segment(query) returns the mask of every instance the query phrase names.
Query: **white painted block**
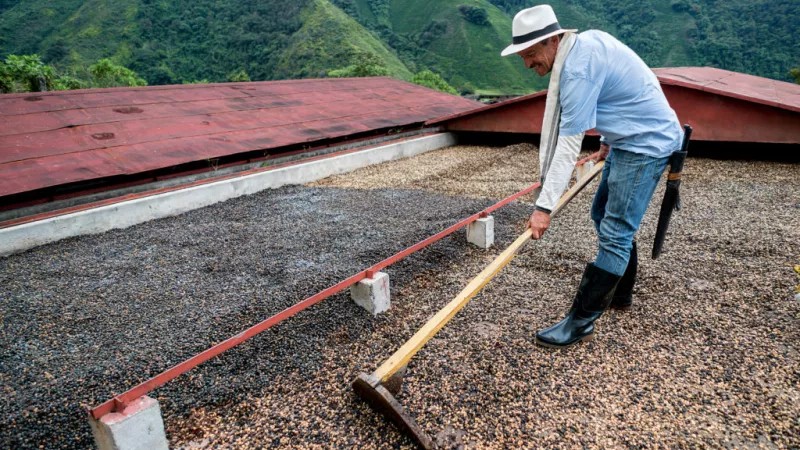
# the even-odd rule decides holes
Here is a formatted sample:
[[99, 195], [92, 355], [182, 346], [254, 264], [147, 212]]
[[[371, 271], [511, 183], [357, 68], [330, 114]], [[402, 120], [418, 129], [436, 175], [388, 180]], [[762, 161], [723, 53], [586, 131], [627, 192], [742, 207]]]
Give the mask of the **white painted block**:
[[129, 405], [120, 413], [109, 413], [97, 420], [90, 417], [90, 423], [98, 450], [168, 450], [168, 444], [158, 402], [152, 398], [143, 396]]
[[390, 308], [390, 285], [388, 273], [379, 272], [372, 278], [367, 278], [350, 287], [351, 296], [354, 302], [372, 314], [375, 315], [385, 312]]
[[575, 171], [576, 182], [577, 181], [581, 180], [587, 173], [593, 169], [595, 165], [594, 161], [591, 160], [579, 166], [576, 166]]
[[468, 224], [467, 229], [467, 241], [472, 244], [484, 249], [487, 249], [493, 245], [494, 241], [494, 216], [487, 216], [489, 217], [479, 219], [472, 223]]

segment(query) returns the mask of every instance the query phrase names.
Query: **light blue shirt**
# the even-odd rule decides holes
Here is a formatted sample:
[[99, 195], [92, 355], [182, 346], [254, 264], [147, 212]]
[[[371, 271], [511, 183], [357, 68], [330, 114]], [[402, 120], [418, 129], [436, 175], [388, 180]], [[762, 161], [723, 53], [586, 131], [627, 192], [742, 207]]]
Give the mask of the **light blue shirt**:
[[576, 42], [565, 60], [560, 81], [560, 98], [562, 109], [560, 136], [571, 136], [594, 128], [611, 147], [661, 158], [681, 148], [683, 132], [675, 112], [669, 105], [655, 75], [631, 49], [607, 33], [595, 29], [578, 34]]

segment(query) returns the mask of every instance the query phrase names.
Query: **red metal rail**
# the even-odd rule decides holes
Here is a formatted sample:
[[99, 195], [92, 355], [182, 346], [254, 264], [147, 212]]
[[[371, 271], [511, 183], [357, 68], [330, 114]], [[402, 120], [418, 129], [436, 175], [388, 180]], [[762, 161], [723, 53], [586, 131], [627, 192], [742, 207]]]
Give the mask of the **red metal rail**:
[[[367, 278], [372, 278], [374, 274], [405, 257], [410, 255], [442, 239], [458, 230], [538, 188], [542, 184], [538, 182], [531, 186], [514, 194], [491, 206], [396, 254], [298, 303], [254, 326], [210, 348], [121, 394], [88, 411], [96, 419], [115, 411], [121, 411], [133, 401], [216, 356], [283, 321], [319, 302]], [[577, 162], [576, 166], [582, 165], [595, 155]]]

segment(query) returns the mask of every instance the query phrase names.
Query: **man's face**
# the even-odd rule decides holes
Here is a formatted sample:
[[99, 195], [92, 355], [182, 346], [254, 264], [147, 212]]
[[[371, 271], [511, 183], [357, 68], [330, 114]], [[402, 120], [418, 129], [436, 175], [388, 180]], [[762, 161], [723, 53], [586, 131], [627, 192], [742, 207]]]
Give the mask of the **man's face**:
[[538, 75], [544, 76], [550, 72], [554, 63], [557, 50], [557, 45], [559, 41], [555, 39], [549, 38], [548, 45], [543, 45], [542, 41], [517, 53], [523, 58], [526, 68], [535, 70]]

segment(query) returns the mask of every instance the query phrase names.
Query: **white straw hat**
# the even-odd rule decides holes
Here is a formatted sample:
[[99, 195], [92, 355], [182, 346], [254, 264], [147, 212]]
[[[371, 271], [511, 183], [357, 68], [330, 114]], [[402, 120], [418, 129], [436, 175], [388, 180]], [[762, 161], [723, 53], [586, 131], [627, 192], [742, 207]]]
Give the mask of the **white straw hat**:
[[552, 36], [566, 32], [576, 32], [578, 29], [561, 29], [551, 5], [539, 5], [534, 7], [522, 10], [514, 17], [512, 25], [513, 43], [502, 51], [501, 56], [507, 56], [523, 50], [539, 42]]

